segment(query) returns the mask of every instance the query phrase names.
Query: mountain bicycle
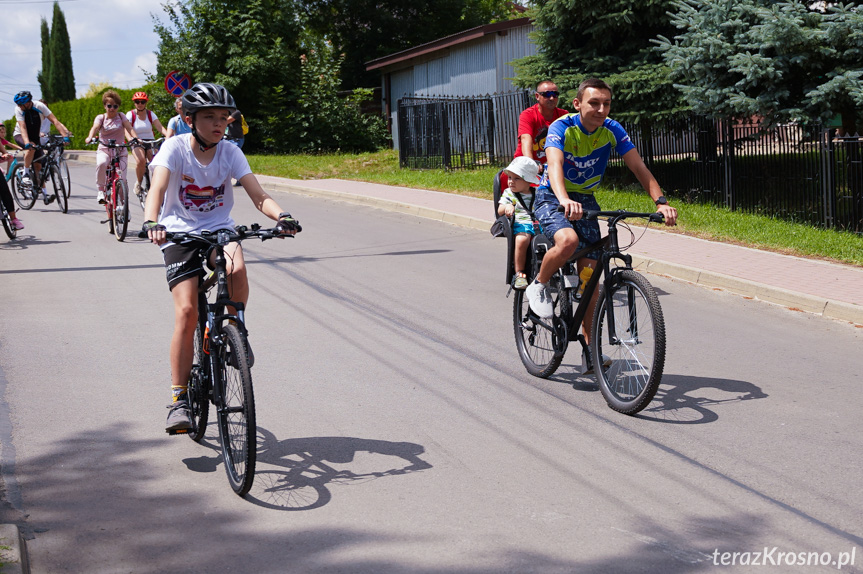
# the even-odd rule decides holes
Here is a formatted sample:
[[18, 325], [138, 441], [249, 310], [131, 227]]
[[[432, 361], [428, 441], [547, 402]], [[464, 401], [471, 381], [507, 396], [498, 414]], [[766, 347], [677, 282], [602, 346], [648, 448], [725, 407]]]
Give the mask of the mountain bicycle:
[[[581, 344], [584, 372], [593, 371], [603, 396], [610, 407], [619, 412], [631, 415], [639, 412], [649, 404], [658, 390], [664, 368], [666, 339], [664, 319], [656, 292], [646, 278], [632, 269], [630, 255], [622, 253], [618, 240], [618, 224], [629, 218], [641, 218], [651, 222], [663, 222], [662, 214], [623, 211], [588, 211], [582, 216], [586, 219], [603, 219], [607, 221], [608, 233], [600, 242], [581, 247], [552, 277], [548, 284], [553, 299], [554, 315], [548, 319], [539, 318], [530, 308], [525, 291], [516, 291], [513, 310], [514, 332], [519, 355], [529, 374], [542, 378], [550, 377], [559, 367], [571, 341], [577, 341]], [[580, 290], [575, 262], [597, 248], [602, 254], [593, 273]], [[536, 277], [544, 254], [552, 244], [541, 232], [533, 238], [530, 251], [532, 275]], [[579, 330], [600, 281], [589, 344]]]
[[148, 153], [150, 150], [154, 150], [158, 151], [165, 138], [161, 138], [156, 140], [139, 140], [139, 145], [145, 150], [145, 157], [147, 157], [147, 164], [142, 177], [140, 192], [137, 194], [142, 210], [145, 210], [146, 200], [149, 190], [151, 184], [149, 168], [151, 160]]
[[118, 150], [122, 148], [130, 148], [131, 144], [117, 144], [116, 140], [112, 140], [91, 142], [91, 145], [101, 145], [107, 147], [110, 151], [111, 157], [106, 169], [106, 176], [105, 207], [108, 218], [100, 223], [109, 223], [109, 233], [113, 233], [118, 241], [124, 241], [130, 217], [128, 200], [129, 194], [127, 182], [122, 177], [120, 166], [120, 158]]
[[55, 193], [51, 197], [56, 198], [58, 205], [64, 214], [68, 212], [68, 194], [66, 190], [66, 183], [59, 164], [57, 148], [62, 148], [64, 144], [62, 137], [58, 139], [52, 138], [44, 145], [31, 144], [33, 148], [46, 152], [41, 158], [34, 160], [33, 164], [40, 163], [42, 168], [37, 172], [31, 169], [29, 184], [24, 179], [24, 168], [23, 163], [18, 163], [14, 169], [10, 169], [11, 179], [10, 179], [13, 195], [20, 208], [26, 210], [31, 209], [38, 198], [39, 191], [50, 179]]
[[[198, 298], [198, 322], [194, 340], [194, 359], [187, 393], [193, 423], [192, 428], [168, 432], [172, 434], [187, 434], [196, 442], [200, 442], [206, 432], [210, 401], [215, 409], [222, 452], [229, 483], [238, 495], [243, 496], [249, 491], [254, 480], [257, 446], [257, 429], [251, 370], [254, 360], [250, 350], [244, 316], [244, 304], [230, 301], [228, 289], [228, 275], [224, 250], [227, 244], [253, 238], [266, 239], [292, 237], [281, 233], [279, 228], [263, 229], [256, 223], [250, 227], [238, 226], [232, 230], [204, 231], [197, 233], [167, 232], [167, 238], [176, 243], [187, 241], [197, 242], [205, 260], [210, 248], [215, 252], [214, 271], [206, 280], [201, 279]], [[207, 294], [215, 284], [217, 288], [214, 300], [209, 303]], [[232, 307], [237, 311], [235, 315], [229, 313], [227, 307]], [[142, 231], [137, 236], [146, 239], [147, 233]]]

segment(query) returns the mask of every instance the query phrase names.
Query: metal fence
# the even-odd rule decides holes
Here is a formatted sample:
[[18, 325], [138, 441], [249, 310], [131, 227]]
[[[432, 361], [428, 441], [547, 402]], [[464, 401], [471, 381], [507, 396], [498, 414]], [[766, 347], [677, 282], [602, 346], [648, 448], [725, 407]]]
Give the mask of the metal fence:
[[517, 144], [518, 117], [521, 111], [530, 105], [529, 91], [508, 92], [467, 98], [442, 97], [406, 97], [398, 100], [398, 131], [400, 166], [410, 168], [433, 168], [456, 169], [493, 165], [502, 166], [510, 160]]
[[[754, 213], [836, 229], [863, 233], [863, 137], [835, 137], [835, 132], [818, 125], [781, 125], [768, 128], [758, 122], [741, 123], [690, 116], [652, 124], [623, 123], [646, 163], [670, 197], [727, 206], [731, 209]], [[402, 98], [398, 107], [400, 163], [402, 167], [452, 169], [507, 165], [517, 145], [518, 113], [531, 105], [530, 92], [520, 91], [469, 98]], [[615, 185], [638, 184], [620, 158], [613, 154], [603, 183]]]
[[[767, 128], [758, 122], [747, 123], [712, 120], [701, 117], [687, 117], [659, 124], [624, 124], [645, 162], [669, 196], [691, 201], [708, 202], [737, 210], [836, 229], [863, 233], [863, 141], [858, 137], [835, 137], [835, 131], [816, 125], [783, 125]], [[632, 176], [619, 157], [612, 156], [604, 184], [636, 184]]]

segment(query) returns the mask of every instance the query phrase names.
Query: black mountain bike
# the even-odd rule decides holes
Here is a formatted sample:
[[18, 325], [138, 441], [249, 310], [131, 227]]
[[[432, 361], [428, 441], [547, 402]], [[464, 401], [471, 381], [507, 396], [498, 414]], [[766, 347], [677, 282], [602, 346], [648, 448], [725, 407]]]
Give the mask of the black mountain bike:
[[62, 151], [58, 152], [58, 148], [62, 150], [64, 143], [62, 138], [51, 137], [45, 145], [32, 145], [35, 149], [45, 151], [44, 155], [33, 163], [40, 162], [41, 168], [38, 173], [31, 169], [31, 183], [24, 182], [24, 168], [23, 163], [19, 163], [15, 168], [10, 181], [13, 195], [20, 208], [26, 210], [31, 209], [37, 200], [41, 187], [51, 180], [57, 204], [64, 213], [68, 213], [68, 199], [69, 195], [66, 189], [66, 176], [58, 162], [62, 155]]
[[147, 151], [154, 150], [158, 151], [165, 138], [161, 138], [156, 140], [139, 140], [139, 144], [144, 150], [147, 164], [142, 177], [140, 192], [137, 194], [142, 210], [145, 210], [146, 200], [151, 185], [149, 169], [150, 161]]
[[[635, 414], [647, 406], [657, 392], [664, 368], [666, 339], [663, 315], [657, 294], [646, 278], [632, 269], [630, 256], [621, 252], [618, 242], [618, 224], [628, 218], [641, 218], [660, 223], [664, 219], [660, 213], [641, 213], [621, 211], [585, 211], [583, 217], [587, 219], [606, 219], [609, 233], [600, 243], [581, 247], [547, 283], [553, 299], [554, 316], [544, 320], [530, 310], [525, 291], [516, 291], [514, 303], [514, 330], [517, 348], [522, 361], [529, 373], [542, 378], [550, 377], [560, 365], [570, 341], [577, 341], [581, 344], [585, 372], [593, 370], [603, 396], [612, 409], [627, 414]], [[601, 249], [602, 256], [579, 296], [579, 282], [575, 262], [595, 249]], [[533, 238], [530, 251], [532, 276], [536, 276], [543, 256], [552, 244], [541, 232]], [[592, 297], [602, 282], [594, 311], [589, 345], [580, 330]]]
[[[188, 397], [193, 423], [193, 428], [168, 432], [172, 434], [187, 434], [199, 443], [206, 433], [210, 402], [215, 409], [226, 472], [232, 489], [241, 497], [248, 492], [254, 480], [257, 445], [257, 431], [251, 369], [254, 360], [251, 354], [244, 319], [244, 305], [230, 300], [228, 290], [228, 277], [224, 247], [230, 243], [256, 237], [262, 240], [292, 236], [281, 234], [278, 228], [262, 229], [256, 223], [249, 228], [240, 225], [233, 230], [205, 231], [198, 233], [168, 233], [167, 238], [176, 243], [191, 241], [197, 242], [204, 257], [211, 248], [215, 253], [215, 271], [199, 286], [198, 321], [194, 342], [194, 357], [188, 390]], [[207, 293], [217, 285], [215, 299], [208, 302]], [[236, 316], [227, 312], [229, 306], [236, 310]], [[146, 239], [147, 233], [142, 231], [138, 236]]]

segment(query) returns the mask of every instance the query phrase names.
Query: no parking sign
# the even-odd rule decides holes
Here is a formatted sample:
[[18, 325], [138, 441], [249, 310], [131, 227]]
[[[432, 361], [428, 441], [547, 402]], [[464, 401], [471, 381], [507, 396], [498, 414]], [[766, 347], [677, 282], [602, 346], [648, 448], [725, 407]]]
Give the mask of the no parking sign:
[[191, 77], [187, 74], [176, 70], [170, 72], [165, 78], [164, 87], [169, 93], [175, 97], [180, 97], [187, 90], [191, 87]]

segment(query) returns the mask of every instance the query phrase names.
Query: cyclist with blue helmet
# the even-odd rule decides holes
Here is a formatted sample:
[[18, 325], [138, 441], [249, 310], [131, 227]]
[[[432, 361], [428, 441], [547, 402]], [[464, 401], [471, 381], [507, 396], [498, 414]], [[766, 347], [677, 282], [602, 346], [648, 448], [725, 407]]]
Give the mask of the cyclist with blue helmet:
[[[41, 167], [39, 160], [43, 152], [36, 153], [32, 146], [40, 144], [40, 134], [43, 120], [47, 118], [68, 141], [71, 132], [59, 121], [45, 104], [34, 100], [32, 94], [28, 91], [21, 91], [13, 97], [15, 105], [15, 118], [17, 122], [13, 137], [17, 144], [25, 149], [24, 162], [24, 170], [22, 182], [26, 185], [32, 185], [31, 172], [31, 165], [35, 164], [35, 169], [37, 173]], [[55, 199], [53, 194], [49, 197], [43, 184], [42, 190], [43, 200], [47, 204]]]

